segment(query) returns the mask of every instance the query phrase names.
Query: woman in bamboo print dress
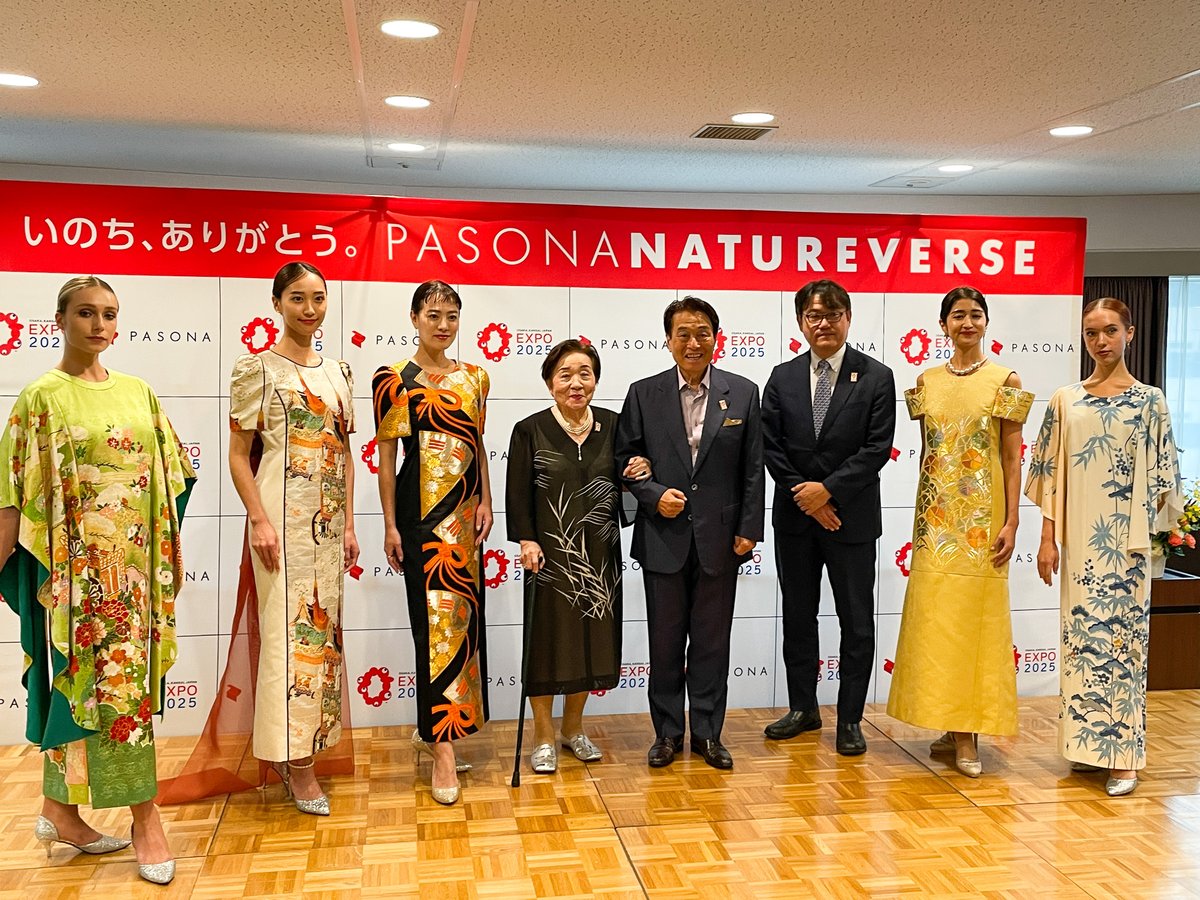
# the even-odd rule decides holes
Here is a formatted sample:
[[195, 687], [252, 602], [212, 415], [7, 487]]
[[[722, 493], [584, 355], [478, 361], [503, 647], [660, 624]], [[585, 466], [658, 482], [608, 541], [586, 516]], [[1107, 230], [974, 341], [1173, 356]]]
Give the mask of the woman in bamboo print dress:
[[1051, 399], [1034, 447], [1025, 492], [1042, 510], [1043, 526], [1038, 558], [1039, 574], [1048, 585], [1061, 566], [1060, 749], [1075, 772], [1108, 771], [1107, 792], [1112, 797], [1129, 793], [1137, 786], [1137, 771], [1145, 767], [1145, 744], [1151, 536], [1175, 523], [1181, 510], [1179, 469], [1168, 409], [1160, 389], [1137, 382], [1125, 367], [1124, 352], [1133, 334], [1129, 311], [1123, 302], [1107, 297], [1088, 304], [1083, 315], [1084, 344], [1096, 367], [1086, 381], [1058, 389]]
[[0, 440], [0, 564], [0, 593], [22, 620], [22, 644], [29, 662], [27, 737], [44, 749], [43, 808], [34, 832], [47, 846], [60, 841], [92, 855], [126, 848], [131, 841], [99, 834], [81, 819], [77, 804], [90, 803], [94, 809], [129, 805], [135, 822], [131, 835], [142, 879], [165, 885], [176, 868], [153, 800], [158, 790], [152, 715], [162, 709], [161, 683], [176, 659], [175, 604], [182, 577], [179, 537], [182, 515], [194, 476], [153, 391], [142, 380], [104, 368], [99, 355], [113, 342], [119, 305], [111, 286], [93, 276], [70, 279], [60, 290], [55, 320], [62, 333], [63, 357], [58, 366], [29, 384], [19, 396]]
[[910, 415], [922, 423], [923, 448], [914, 523], [913, 551], [887, 712], [892, 716], [918, 726], [947, 732], [931, 745], [931, 752], [953, 752], [958, 771], [977, 778], [983, 769], [977, 751], [977, 734], [1015, 735], [1017, 728], [1016, 685], [1007, 577], [1017, 529], [1020, 492], [1021, 427], [1029, 412], [1034, 395], [1021, 389], [1018, 374], [988, 359], [982, 350], [989, 314], [984, 296], [968, 286], [951, 290], [942, 301], [939, 320], [955, 351], [945, 365], [926, 370], [905, 396]]
[[[483, 436], [489, 380], [485, 370], [446, 356], [458, 332], [461, 301], [456, 291], [442, 281], [429, 281], [416, 288], [409, 316], [419, 335], [419, 348], [412, 358], [375, 372], [373, 391], [379, 458], [379, 487], [385, 527], [384, 551], [391, 569], [404, 574], [416, 657], [418, 727], [413, 739], [416, 750], [433, 754], [432, 795], [439, 803], [454, 804], [460, 795], [452, 742], [477, 732], [487, 719], [485, 632], [481, 548], [492, 527], [492, 504]], [[397, 441], [403, 441], [403, 466], [397, 471]]]
[[[254, 700], [253, 755], [274, 765], [300, 812], [328, 816], [330, 805], [313, 772], [314, 756], [339, 742], [342, 732], [342, 627], [343, 573], [355, 564], [359, 552], [352, 517], [353, 475], [349, 438], [354, 429], [351, 374], [346, 363], [320, 357], [313, 348], [313, 336], [326, 317], [326, 280], [315, 266], [297, 261], [280, 268], [272, 285], [272, 303], [283, 324], [283, 337], [268, 351], [241, 356], [235, 363], [230, 390], [230, 474], [247, 512], [261, 645]], [[261, 443], [262, 461], [254, 472], [250, 459], [257, 440]]]

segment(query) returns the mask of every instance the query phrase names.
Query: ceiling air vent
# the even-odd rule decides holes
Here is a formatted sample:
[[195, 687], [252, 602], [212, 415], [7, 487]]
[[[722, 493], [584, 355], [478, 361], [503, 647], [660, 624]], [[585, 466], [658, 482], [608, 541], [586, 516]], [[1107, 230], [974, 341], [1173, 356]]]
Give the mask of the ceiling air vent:
[[692, 135], [693, 138], [746, 141], [758, 140], [776, 130], [777, 126], [723, 124], [709, 124], [704, 126]]

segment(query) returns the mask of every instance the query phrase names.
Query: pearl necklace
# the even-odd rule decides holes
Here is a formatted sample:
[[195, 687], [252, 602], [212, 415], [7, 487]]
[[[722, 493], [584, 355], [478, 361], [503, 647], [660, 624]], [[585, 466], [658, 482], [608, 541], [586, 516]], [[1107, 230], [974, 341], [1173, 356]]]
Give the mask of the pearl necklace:
[[573, 425], [568, 422], [556, 405], [551, 408], [559, 425], [569, 434], [575, 438], [586, 433], [593, 427], [593, 417], [590, 408], [587, 411], [584, 421], [579, 425]]
[[962, 369], [956, 369], [949, 360], [945, 364], [946, 369], [952, 374], [956, 376], [965, 376], [974, 372], [980, 368], [989, 360], [986, 356], [977, 362], [969, 366]]

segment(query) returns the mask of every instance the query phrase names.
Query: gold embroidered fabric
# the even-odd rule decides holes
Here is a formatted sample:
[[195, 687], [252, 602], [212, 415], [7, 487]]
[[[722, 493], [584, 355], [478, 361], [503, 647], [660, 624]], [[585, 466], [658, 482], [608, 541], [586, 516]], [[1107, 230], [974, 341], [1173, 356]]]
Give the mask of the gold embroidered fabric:
[[925, 414], [925, 392], [924, 387], [917, 387], [904, 391], [904, 397], [910, 419], [916, 420]]
[[1034, 397], [1031, 392], [1008, 386], [1001, 386], [998, 390], [991, 412], [994, 417], [1024, 424], [1028, 417]]

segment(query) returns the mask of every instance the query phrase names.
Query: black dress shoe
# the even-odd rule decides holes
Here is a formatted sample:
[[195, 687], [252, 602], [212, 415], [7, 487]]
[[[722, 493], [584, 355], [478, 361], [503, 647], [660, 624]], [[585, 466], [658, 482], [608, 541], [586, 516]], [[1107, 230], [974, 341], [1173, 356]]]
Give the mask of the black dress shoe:
[[730, 753], [717, 739], [700, 739], [692, 738], [691, 747], [692, 752], [702, 755], [705, 762], [711, 767], [728, 770], [733, 768], [733, 761]]
[[866, 753], [867, 747], [859, 722], [845, 724], [840, 722], [837, 726], [836, 737], [836, 750], [838, 754], [846, 756], [854, 756]]
[[822, 728], [822, 721], [818, 710], [808, 711], [791, 710], [779, 719], [765, 727], [764, 733], [768, 739], [779, 740], [790, 739], [805, 731], [816, 730]]
[[647, 760], [650, 767], [659, 768], [670, 765], [674, 760], [676, 753], [681, 752], [683, 748], [683, 737], [673, 738], [658, 737], [648, 752]]

